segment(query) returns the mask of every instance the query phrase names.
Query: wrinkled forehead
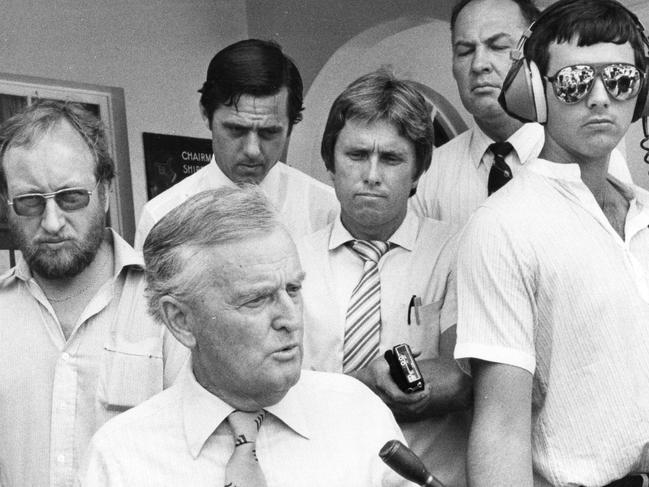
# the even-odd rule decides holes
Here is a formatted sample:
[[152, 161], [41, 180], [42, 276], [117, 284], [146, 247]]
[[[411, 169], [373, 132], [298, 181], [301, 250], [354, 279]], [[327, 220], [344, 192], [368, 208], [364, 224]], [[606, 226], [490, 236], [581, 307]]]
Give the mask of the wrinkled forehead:
[[302, 274], [302, 270], [294, 242], [286, 230], [279, 225], [271, 230], [241, 235], [230, 240], [209, 245], [196, 246], [188, 245], [181, 252], [181, 259], [188, 266], [193, 266], [193, 273], [206, 275], [210, 281], [229, 287], [233, 286], [235, 281], [241, 284], [252, 283], [264, 279], [276, 280], [299, 279]]

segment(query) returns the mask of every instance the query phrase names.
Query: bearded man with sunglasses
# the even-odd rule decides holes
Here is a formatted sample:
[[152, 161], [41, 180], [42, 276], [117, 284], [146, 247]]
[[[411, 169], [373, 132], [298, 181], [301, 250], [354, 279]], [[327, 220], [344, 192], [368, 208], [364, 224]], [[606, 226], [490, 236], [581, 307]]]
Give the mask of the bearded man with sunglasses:
[[515, 76], [535, 71], [537, 118], [544, 124], [545, 142], [539, 157], [477, 210], [462, 234], [458, 258], [458, 329], [455, 356], [472, 372], [474, 384], [474, 418], [469, 439], [468, 474], [472, 486], [647, 486], [649, 460], [649, 193], [635, 186], [624, 184], [609, 174], [609, 156], [634, 119], [645, 113], [646, 42], [636, 17], [615, 0], [561, 0], [547, 9], [532, 27], [523, 52], [530, 67], [515, 65], [504, 83], [504, 100], [512, 100]]
[[10, 233], [22, 255], [16, 266], [0, 278], [0, 464], [10, 486], [73, 486], [74, 476], [92, 434], [109, 418], [139, 403], [171, 384], [189, 352], [148, 315], [144, 295], [143, 258], [112, 230], [105, 227], [108, 196], [114, 169], [101, 124], [89, 111], [73, 103], [41, 101], [5, 122], [0, 128], [0, 195], [5, 203]]

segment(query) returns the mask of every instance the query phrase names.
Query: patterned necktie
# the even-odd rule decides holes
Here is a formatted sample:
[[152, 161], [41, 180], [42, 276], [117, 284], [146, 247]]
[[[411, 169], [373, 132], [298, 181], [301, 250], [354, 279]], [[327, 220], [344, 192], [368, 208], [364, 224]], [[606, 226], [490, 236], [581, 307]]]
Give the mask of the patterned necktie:
[[489, 148], [494, 155], [494, 162], [491, 168], [488, 180], [488, 195], [490, 195], [499, 189], [512, 179], [512, 173], [510, 168], [505, 161], [505, 157], [513, 150], [513, 146], [508, 142], [497, 142], [490, 145]]
[[351, 296], [346, 318], [343, 352], [343, 373], [349, 373], [365, 366], [378, 355], [381, 323], [380, 308], [380, 278], [378, 270], [378, 263], [380, 259], [389, 249], [389, 243], [380, 241], [365, 241], [357, 240], [351, 243], [351, 247], [364, 261], [363, 275], [353, 291]]
[[265, 416], [265, 411], [261, 410], [254, 412], [234, 411], [228, 416], [227, 420], [232, 430], [235, 444], [235, 449], [226, 467], [225, 474], [225, 487], [267, 487], [266, 481], [257, 459], [255, 445], [258, 433]]

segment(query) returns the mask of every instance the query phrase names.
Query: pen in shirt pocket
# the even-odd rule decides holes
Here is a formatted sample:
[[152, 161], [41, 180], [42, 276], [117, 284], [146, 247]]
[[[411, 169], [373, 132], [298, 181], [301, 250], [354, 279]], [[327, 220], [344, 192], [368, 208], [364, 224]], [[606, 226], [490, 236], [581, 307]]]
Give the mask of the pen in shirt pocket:
[[415, 321], [416, 325], [420, 325], [420, 321], [419, 308], [422, 305], [421, 298], [415, 295], [412, 295], [408, 307], [407, 320], [407, 324], [410, 325], [412, 321], [411, 321], [413, 309], [414, 309], [414, 313]]

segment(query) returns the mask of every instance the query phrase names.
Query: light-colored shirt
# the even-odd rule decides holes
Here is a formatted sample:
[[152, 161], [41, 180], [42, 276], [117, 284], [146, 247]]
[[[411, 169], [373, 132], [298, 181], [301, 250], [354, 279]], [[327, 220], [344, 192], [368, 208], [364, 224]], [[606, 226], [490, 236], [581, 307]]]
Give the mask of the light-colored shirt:
[[[379, 459], [378, 452], [387, 441], [403, 437], [390, 411], [373, 393], [357, 380], [341, 375], [303, 371], [299, 381], [278, 404], [265, 408], [267, 413], [256, 440], [256, 455], [269, 487], [331, 487], [410, 486], [414, 485], [398, 477]], [[231, 430], [225, 419], [234, 409], [198, 384], [188, 366], [174, 386], [141, 405], [107, 423], [93, 438], [80, 479], [81, 486], [144, 487], [184, 486], [211, 487], [223, 485], [225, 468], [234, 448]]]
[[0, 467], [10, 486], [69, 486], [73, 484], [74, 475], [91, 437], [98, 427], [110, 418], [160, 391], [172, 382], [189, 352], [147, 314], [142, 292], [144, 284], [142, 257], [113, 231], [112, 242], [115, 265], [112, 279], [105, 283], [87, 305], [68, 340], [64, 336], [52, 306], [32, 276], [26, 262], [20, 259], [15, 267], [0, 277]]
[[[259, 186], [278, 212], [280, 219], [294, 239], [316, 231], [325, 226], [334, 219], [339, 210], [339, 204], [331, 187], [281, 162], [276, 162]], [[137, 228], [134, 245], [136, 249], [141, 249], [148, 234], [154, 225], [166, 214], [192, 196], [202, 191], [227, 186], [235, 186], [234, 182], [225, 175], [212, 157], [211, 163], [155, 197], [144, 205]]]
[[557, 164], [538, 159], [480, 207], [471, 218], [462, 236], [458, 257], [458, 333], [455, 354], [457, 359], [475, 358], [519, 367], [533, 374], [532, 407], [532, 449], [535, 486], [602, 486], [632, 471], [649, 471], [649, 280], [649, 193], [639, 188], [627, 186], [609, 175], [609, 180], [625, 195], [630, 204], [625, 224], [624, 241], [615, 231], [581, 178], [577, 164]]
[[[494, 161], [494, 155], [487, 148], [494, 142], [474, 122], [472, 127], [440, 147], [434, 149], [430, 168], [422, 176], [419, 181], [416, 194], [409, 200], [412, 208], [421, 215], [448, 222], [460, 226], [464, 224], [475, 209], [488, 198], [488, 176]], [[541, 125], [534, 123], [527, 123], [508, 138], [514, 149], [505, 159], [515, 178], [528, 161], [535, 159], [539, 155], [544, 143], [544, 131]], [[617, 149], [612, 152], [610, 163], [610, 172], [622, 181], [631, 183], [631, 177], [625, 159]]]
[[[455, 260], [456, 237], [448, 224], [417, 216], [409, 210], [402, 224], [389, 239], [393, 248], [382, 257], [378, 264], [381, 286], [381, 319], [380, 354], [398, 344], [408, 343], [415, 352], [420, 352], [419, 359], [437, 358], [440, 334], [456, 323]], [[330, 226], [297, 242], [297, 247], [306, 277], [302, 287], [303, 294], [305, 325], [304, 340], [305, 354], [303, 368], [342, 373], [345, 317], [352, 292], [363, 273], [363, 260], [344, 243], [354, 239], [337, 218]], [[465, 411], [400, 425], [412, 449], [421, 457], [432, 473], [449, 487], [464, 485], [465, 453], [468, 425]], [[421, 300], [421, 306], [409, 311], [409, 305], [414, 294]]]

